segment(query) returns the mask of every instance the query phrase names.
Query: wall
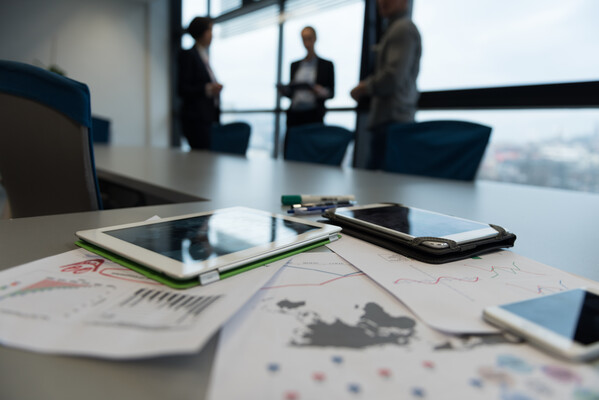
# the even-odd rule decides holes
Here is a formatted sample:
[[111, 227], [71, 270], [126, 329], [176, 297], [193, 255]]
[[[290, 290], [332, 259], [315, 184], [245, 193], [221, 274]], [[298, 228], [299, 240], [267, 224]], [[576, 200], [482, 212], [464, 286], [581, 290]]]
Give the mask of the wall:
[[90, 87], [93, 114], [111, 119], [112, 143], [119, 145], [148, 145], [161, 147], [168, 145], [170, 128], [168, 54], [168, 0], [0, 0], [0, 58], [29, 63], [40, 66], [55, 64], [65, 71], [68, 77], [85, 83]]

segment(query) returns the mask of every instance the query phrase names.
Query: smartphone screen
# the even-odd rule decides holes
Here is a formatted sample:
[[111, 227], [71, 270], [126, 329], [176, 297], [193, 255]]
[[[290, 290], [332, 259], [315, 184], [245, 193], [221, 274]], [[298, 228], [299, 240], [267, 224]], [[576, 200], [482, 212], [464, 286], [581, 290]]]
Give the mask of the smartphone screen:
[[500, 308], [543, 327], [559, 335], [584, 345], [588, 345], [599, 342], [599, 295], [580, 289], [576, 289], [555, 294], [500, 306]]
[[[367, 222], [415, 237], [445, 237], [457, 234], [489, 228], [489, 225], [481, 223], [410, 207], [391, 205], [393, 206], [387, 206], [368, 208], [339, 208], [334, 212], [338, 215], [347, 217]], [[490, 234], [497, 233], [491, 230]]]

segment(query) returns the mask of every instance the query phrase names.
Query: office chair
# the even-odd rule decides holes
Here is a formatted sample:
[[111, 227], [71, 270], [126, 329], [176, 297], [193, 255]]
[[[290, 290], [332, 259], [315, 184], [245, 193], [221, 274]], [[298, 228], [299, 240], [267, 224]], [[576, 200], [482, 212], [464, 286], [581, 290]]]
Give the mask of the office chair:
[[7, 196], [12, 218], [95, 210], [102, 209], [102, 204], [95, 169], [93, 150], [91, 139], [91, 117], [89, 89], [86, 85], [34, 66], [16, 62], [0, 60], [0, 174]]
[[392, 124], [387, 130], [386, 147], [382, 166], [385, 171], [467, 181], [474, 179], [488, 143], [492, 128], [481, 124], [464, 121], [441, 120], [402, 124]]
[[251, 133], [251, 129], [250, 125], [244, 122], [235, 122], [227, 124], [216, 124], [212, 126], [211, 135], [211, 142], [210, 147], [211, 151], [245, 155], [247, 150]]
[[285, 138], [284, 158], [287, 160], [308, 162], [339, 166], [342, 162], [349, 144], [354, 137], [353, 133], [347, 129], [337, 126], [329, 126], [322, 124], [307, 124], [289, 128]]
[[95, 143], [108, 144], [110, 141], [110, 128], [111, 120], [97, 116], [92, 116], [92, 122], [93, 142]]

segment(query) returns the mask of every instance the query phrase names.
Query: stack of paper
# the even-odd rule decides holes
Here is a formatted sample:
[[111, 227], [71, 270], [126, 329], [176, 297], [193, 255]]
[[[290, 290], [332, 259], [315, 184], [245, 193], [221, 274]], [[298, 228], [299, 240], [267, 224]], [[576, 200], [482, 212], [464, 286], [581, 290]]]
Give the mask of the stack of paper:
[[0, 272], [0, 344], [42, 352], [115, 358], [136, 358], [172, 354], [197, 352], [223, 324], [269, 280], [276, 270], [268, 267], [256, 269], [213, 285], [203, 286], [182, 291], [173, 290], [146, 277], [87, 251], [79, 249]]
[[266, 398], [289, 400], [319, 398], [446, 398], [449, 392], [452, 398], [599, 398], [599, 367], [586, 364], [571, 364], [550, 357], [525, 344], [513, 342], [482, 321], [481, 314], [485, 306], [596, 284], [506, 251], [446, 264], [432, 265], [418, 262], [347, 236], [327, 246], [334, 252], [304, 253], [211, 285], [176, 291], [83, 249], [79, 249], [0, 272], [0, 343], [33, 351], [122, 359], [197, 352], [217, 330], [223, 326], [208, 396], [213, 399]]
[[[399, 399], [476, 399], [480, 398], [525, 399], [597, 398], [599, 394], [599, 370], [594, 366], [563, 362], [550, 357], [525, 344], [515, 343], [500, 335], [448, 335], [430, 328], [398, 301], [394, 296], [371, 280], [366, 274], [348, 264], [336, 254], [300, 254], [287, 261], [276, 275], [225, 327], [220, 338], [209, 394], [210, 399], [258, 398], [263, 399]], [[443, 302], [438, 298], [430, 298], [427, 303], [433, 308]]]

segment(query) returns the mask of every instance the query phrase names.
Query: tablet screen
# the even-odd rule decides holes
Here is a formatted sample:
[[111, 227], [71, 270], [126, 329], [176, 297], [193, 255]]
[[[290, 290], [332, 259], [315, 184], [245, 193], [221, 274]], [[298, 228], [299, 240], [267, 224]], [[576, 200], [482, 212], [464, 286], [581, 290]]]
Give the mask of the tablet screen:
[[385, 206], [383, 207], [364, 208], [352, 209], [340, 208], [336, 210], [336, 214], [343, 215], [367, 222], [410, 235], [414, 237], [444, 237], [455, 234], [487, 228], [490, 226], [482, 223], [449, 216], [415, 208], [399, 206]]
[[208, 260], [228, 254], [271, 243], [280, 244], [291, 242], [298, 236], [306, 232], [319, 229], [313, 226], [272, 216], [236, 210], [221, 210], [211, 214], [176, 220], [167, 221], [127, 228], [103, 231], [108, 235], [184, 263], [190, 263]]
[[556, 294], [500, 306], [504, 309], [525, 319], [533, 322], [560, 335], [586, 345], [599, 342], [599, 300], [599, 295], [580, 289], [576, 289]]

